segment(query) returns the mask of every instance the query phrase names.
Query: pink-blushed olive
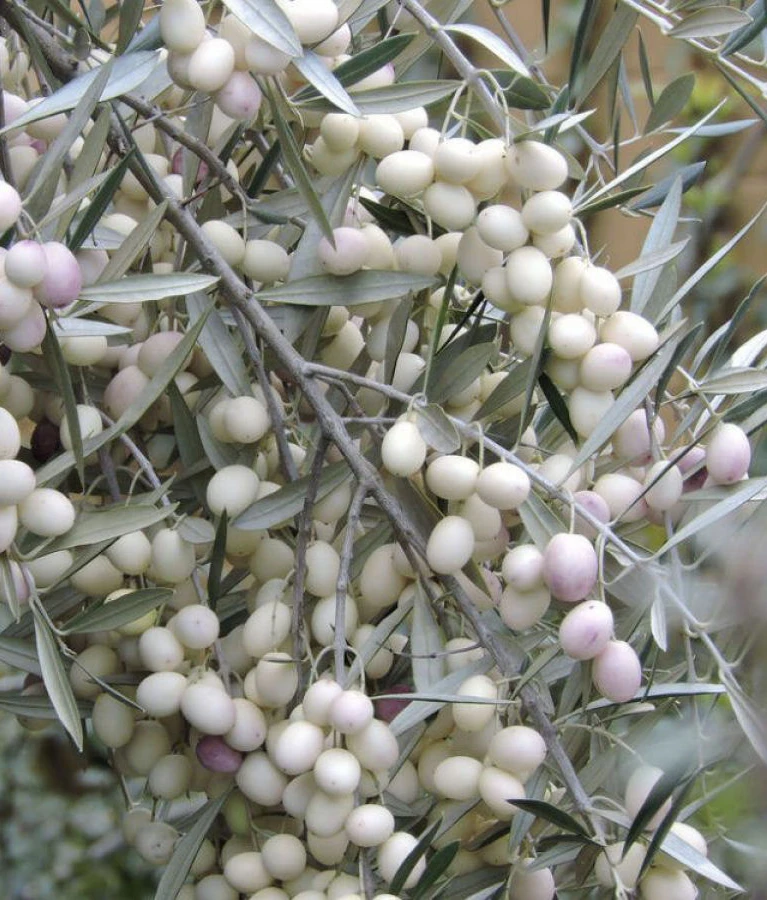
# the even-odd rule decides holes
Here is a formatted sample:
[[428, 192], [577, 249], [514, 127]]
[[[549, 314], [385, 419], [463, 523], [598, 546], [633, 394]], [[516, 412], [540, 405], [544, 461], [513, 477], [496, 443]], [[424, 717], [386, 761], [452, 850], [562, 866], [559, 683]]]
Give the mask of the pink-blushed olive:
[[250, 121], [258, 114], [262, 100], [261, 89], [248, 72], [234, 71], [223, 86], [215, 95], [215, 103], [224, 114], [238, 121]]
[[623, 641], [610, 640], [600, 654], [595, 657], [592, 664], [592, 677], [597, 690], [606, 698], [615, 702], [626, 702], [634, 696], [641, 686], [642, 669], [640, 660], [631, 645]]
[[317, 251], [319, 262], [326, 271], [333, 275], [342, 276], [350, 275], [362, 268], [368, 253], [368, 245], [366, 239], [359, 229], [344, 226], [333, 230], [333, 235], [335, 246], [325, 237], [320, 240]]
[[567, 614], [560, 625], [559, 632], [559, 641], [565, 653], [572, 658], [582, 660], [591, 659], [600, 654], [612, 637], [614, 624], [612, 612], [606, 603], [592, 600], [580, 603]]
[[[605, 524], [611, 520], [610, 508], [607, 502], [603, 497], [591, 490], [576, 491], [573, 497], [574, 502], [599, 521]], [[594, 539], [598, 533], [597, 529], [580, 516], [576, 515], [575, 530], [590, 539]]]
[[66, 246], [59, 242], [51, 241], [42, 245], [47, 265], [45, 276], [34, 288], [35, 298], [44, 306], [57, 309], [67, 306], [78, 298], [82, 287], [82, 275], [76, 258]]
[[596, 345], [586, 352], [580, 361], [579, 370], [580, 383], [583, 387], [593, 391], [602, 391], [613, 390], [623, 385], [628, 379], [632, 370], [632, 361], [627, 349], [617, 344], [605, 342]]
[[[0, 184], [0, 232], [4, 232], [16, 223], [21, 213], [22, 205], [21, 197], [14, 187], [3, 180]], [[7, 106], [8, 92], [4, 92], [3, 99], [4, 105]], [[5, 119], [6, 125], [11, 121], [6, 111]]]
[[551, 538], [544, 551], [543, 568], [543, 580], [556, 598], [568, 602], [576, 602], [586, 597], [596, 584], [598, 569], [598, 559], [592, 543], [583, 535], [560, 533]]
[[23, 353], [31, 351], [39, 347], [45, 337], [46, 327], [46, 318], [41, 306], [38, 302], [32, 301], [25, 316], [13, 326], [3, 330], [2, 340], [6, 347], [15, 352]]
[[228, 745], [220, 735], [205, 735], [198, 742], [195, 748], [195, 753], [202, 766], [211, 771], [222, 773], [236, 773], [242, 764], [244, 758], [242, 753]]
[[717, 484], [732, 484], [740, 480], [747, 474], [751, 459], [751, 448], [747, 435], [738, 425], [731, 423], [720, 423], [714, 431], [713, 435], [706, 448], [706, 468], [711, 479]]

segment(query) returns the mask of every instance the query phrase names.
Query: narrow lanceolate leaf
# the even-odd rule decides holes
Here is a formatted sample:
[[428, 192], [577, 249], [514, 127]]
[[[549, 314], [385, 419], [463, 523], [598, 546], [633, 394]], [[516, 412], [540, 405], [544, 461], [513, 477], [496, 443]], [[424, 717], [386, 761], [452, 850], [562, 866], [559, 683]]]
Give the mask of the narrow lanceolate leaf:
[[496, 386], [473, 417], [473, 421], [478, 421], [492, 416], [510, 402], [520, 396], [524, 392], [532, 362], [528, 359], [516, 365], [510, 370], [505, 379]]
[[689, 237], [684, 240], [672, 243], [664, 248], [647, 254], [643, 253], [639, 258], [614, 272], [616, 278], [621, 279], [635, 277], [646, 272], [650, 272], [663, 266], [681, 254], [689, 241]]
[[594, 430], [582, 444], [570, 470], [570, 474], [577, 469], [609, 440], [615, 431], [642, 402], [656, 385], [659, 377], [666, 367], [681, 339], [680, 334], [668, 340], [652, 359], [621, 393]]
[[438, 831], [441, 825], [439, 818], [423, 834], [413, 849], [405, 858], [400, 866], [391, 882], [390, 888], [392, 892], [398, 895], [404, 887], [404, 885], [415, 866], [421, 858], [425, 856], [431, 845], [432, 840]]
[[[245, 530], [257, 530], [267, 528], [289, 519], [301, 512], [304, 506], [307, 490], [314, 479], [310, 474], [294, 481], [272, 494], [257, 501], [232, 522], [235, 527]], [[351, 477], [351, 473], [345, 461], [340, 461], [326, 466], [318, 482], [315, 499], [320, 500], [341, 484]]]
[[461, 841], [455, 840], [442, 847], [432, 856], [416, 886], [411, 893], [412, 900], [420, 900], [424, 897], [428, 896], [440, 878], [447, 870], [461, 848]]
[[706, 379], [697, 386], [699, 390], [707, 394], [714, 394], [731, 395], [745, 393], [750, 393], [767, 388], [767, 370], [752, 368], [742, 368], [734, 370], [723, 370], [718, 374]]
[[25, 206], [31, 216], [36, 218], [47, 212], [53, 199], [65, 159], [75, 141], [89, 120], [107, 83], [112, 65], [111, 61], [98, 70], [97, 76], [84, 95], [81, 101], [71, 114], [66, 125], [56, 139], [51, 143], [42, 157], [39, 169], [33, 170], [27, 183]]
[[118, 38], [116, 50], [118, 55], [123, 53], [128, 46], [140, 25], [144, 10], [145, 0], [122, 0], [120, 8]]
[[461, 440], [458, 430], [438, 404], [429, 404], [414, 407], [417, 426], [421, 435], [428, 445], [440, 453], [454, 453], [461, 445]]
[[677, 835], [671, 832], [665, 836], [662, 846], [662, 852], [670, 856], [678, 862], [685, 868], [713, 883], [721, 885], [730, 890], [743, 894], [743, 887], [736, 882], [720, 869], [710, 860]]
[[109, 602], [98, 602], [70, 619], [62, 630], [66, 634], [85, 634], [116, 629], [140, 618], [170, 600], [174, 592], [168, 588], [148, 588], [134, 591]]
[[677, 787], [690, 774], [677, 765], [668, 768], [653, 786], [646, 798], [634, 817], [624, 841], [623, 857], [633, 844], [644, 832], [650, 822], [661, 809]]
[[707, 509], [702, 513], [687, 523], [672, 536], [656, 553], [656, 557], [660, 558], [674, 547], [685, 542], [703, 530], [710, 527], [742, 507], [747, 502], [758, 494], [767, 484], [767, 477], [750, 479], [734, 487], [727, 497]]
[[132, 158], [132, 150], [109, 172], [108, 177], [95, 193], [91, 201], [81, 215], [77, 218], [72, 237], [65, 243], [73, 253], [79, 250], [92, 233], [114, 198]]
[[[365, 115], [382, 114], [393, 114], [420, 106], [427, 107], [455, 93], [463, 82], [452, 80], [434, 81], [414, 81], [357, 91], [351, 91], [351, 95], [358, 109]], [[324, 101], [316, 101], [305, 104], [310, 108], [324, 108]]]
[[154, 896], [154, 900], [174, 900], [185, 881], [201, 845], [230, 794], [231, 789], [224, 792], [217, 798], [209, 801], [200, 811], [195, 823], [179, 841], [163, 873]]
[[[35, 718], [55, 720], [59, 719], [58, 713], [48, 696], [26, 695], [16, 692], [0, 692], [0, 710], [19, 716], [27, 716]], [[80, 715], [85, 716], [92, 710], [92, 705], [81, 702], [76, 705]]]
[[167, 205], [167, 201], [163, 200], [147, 214], [145, 218], [136, 226], [120, 245], [118, 249], [111, 255], [106, 267], [99, 278], [99, 283], [108, 283], [119, 278], [125, 274], [139, 255], [145, 250], [163, 219]]
[[293, 57], [301, 56], [302, 46], [288, 18], [275, 0], [223, 0], [225, 6], [256, 35], [274, 47]]
[[81, 293], [81, 298], [92, 302], [105, 303], [153, 302], [172, 297], [185, 296], [191, 293], [208, 289], [218, 281], [218, 277], [199, 274], [179, 272], [167, 274], [142, 274], [126, 276], [115, 281], [107, 283], [101, 283], [85, 289]]
[[759, 709], [743, 690], [735, 678], [726, 671], [721, 671], [720, 677], [725, 688], [736, 718], [752, 746], [763, 762], [767, 762], [767, 727], [762, 713]]
[[680, 113], [689, 100], [695, 85], [695, 76], [691, 73], [679, 77], [666, 86], [651, 109], [644, 129], [645, 133], [651, 132], [673, 119]]
[[42, 349], [45, 357], [49, 362], [56, 385], [63, 402], [66, 421], [69, 429], [75, 462], [81, 484], [85, 486], [83, 445], [79, 419], [77, 411], [77, 404], [69, 368], [62, 354], [58, 341], [51, 328], [50, 319], [46, 326], [46, 334], [42, 344]]
[[469, 38], [475, 41], [488, 51], [496, 56], [510, 69], [525, 77], [529, 77], [530, 72], [522, 60], [497, 34], [482, 26], [469, 24], [456, 24], [447, 26], [444, 30]]
[[306, 80], [310, 84], [336, 107], [341, 110], [355, 116], [359, 116], [360, 112], [356, 105], [333, 72], [329, 70], [316, 53], [308, 50], [302, 55], [294, 60], [294, 65]]
[[[74, 109], [82, 102], [88, 90], [100, 75], [102, 67], [98, 67], [68, 83], [18, 118], [9, 126], [4, 127], [0, 134], [23, 127], [30, 123], [56, 114]], [[154, 51], [142, 51], [134, 53], [126, 54], [115, 60], [107, 82], [99, 98], [102, 102], [116, 98], [137, 88], [151, 73], [160, 62], [158, 53]]]
[[103, 336], [107, 337], [132, 333], [132, 328], [125, 326], [115, 325], [114, 323], [91, 319], [79, 316], [58, 317], [52, 324], [52, 330], [57, 337]]
[[59, 719], [72, 738], [79, 751], [83, 749], [83, 731], [79, 710], [54, 636], [45, 619], [35, 604], [32, 608], [33, 613], [36, 645], [43, 680], [47, 693]]
[[443, 677], [443, 658], [441, 654], [444, 646], [444, 640], [431, 608], [429, 601], [420, 585], [417, 585], [414, 597], [413, 616], [411, 630], [412, 673], [416, 691], [426, 692]]
[[687, 295], [730, 251], [751, 229], [761, 217], [767, 207], [765, 203], [752, 219], [743, 226], [740, 230], [689, 277], [674, 294], [661, 312], [656, 321], [660, 324]]
[[521, 809], [549, 822], [564, 830], [588, 838], [588, 833], [582, 824], [566, 812], [553, 805], [540, 800], [509, 798], [514, 800], [514, 804]]
[[607, 24], [588, 63], [582, 76], [577, 85], [577, 95], [580, 102], [584, 101], [600, 83], [622, 51], [632, 32], [638, 16], [637, 12], [626, 5], [619, 5]]
[[720, 52], [720, 56], [727, 56], [736, 53], [758, 38], [763, 29], [767, 28], [767, 5], [761, 0], [757, 0], [747, 8], [747, 14], [753, 17], [752, 21], [741, 28], [731, 33]]
[[44, 547], [46, 553], [115, 539], [127, 533], [149, 527], [162, 521], [174, 511], [175, 505], [157, 507], [149, 504], [136, 503], [129, 505], [118, 505], [102, 511], [81, 513], [71, 530]]
[[214, 370], [224, 385], [234, 396], [251, 395], [252, 391], [242, 352], [238, 348], [232, 335], [217, 310], [213, 309], [208, 314], [207, 299], [204, 294], [193, 294], [187, 298], [187, 310], [192, 324], [207, 315], [207, 319], [199, 337], [199, 343]]
[[743, 11], [730, 6], [721, 5], [700, 9], [687, 16], [680, 22], [666, 32], [670, 36], [682, 39], [696, 39], [712, 37], [730, 33], [751, 23], [751, 17]]
[[427, 391], [430, 402], [439, 404], [444, 402], [470, 385], [486, 368], [498, 352], [495, 344], [491, 342], [483, 342], [470, 347], [461, 353], [454, 365], [442, 367], [436, 365]]
[[575, 215], [579, 214], [581, 208], [592, 205], [597, 199], [611, 192], [621, 184], [646, 169], [655, 162], [672, 151], [676, 147], [696, 134], [698, 130], [716, 116], [726, 101], [721, 101], [707, 114], [675, 138], [657, 150], [643, 157], [611, 181], [586, 197], [582, 201], [574, 210]]
[[[661, 252], [669, 246], [675, 232], [679, 217], [681, 205], [682, 187], [681, 179], [677, 177], [674, 181], [647, 234], [640, 258]], [[651, 296], [660, 273], [657, 269], [636, 275], [633, 283], [630, 304], [630, 311], [641, 314]]]
[[418, 291], [434, 286], [435, 278], [390, 271], [365, 270], [345, 277], [327, 275], [302, 278], [277, 287], [259, 291], [256, 296], [258, 300], [309, 306], [355, 305], [403, 297], [410, 291]]
[[9, 666], [24, 672], [41, 675], [40, 664], [34, 646], [31, 641], [20, 638], [0, 634], [0, 661]]
[[[380, 41], [357, 53], [334, 69], [334, 75], [343, 86], [348, 87], [356, 83], [394, 60], [414, 38], [414, 34], [398, 34]], [[293, 99], [297, 101], [303, 98], [305, 88]]]

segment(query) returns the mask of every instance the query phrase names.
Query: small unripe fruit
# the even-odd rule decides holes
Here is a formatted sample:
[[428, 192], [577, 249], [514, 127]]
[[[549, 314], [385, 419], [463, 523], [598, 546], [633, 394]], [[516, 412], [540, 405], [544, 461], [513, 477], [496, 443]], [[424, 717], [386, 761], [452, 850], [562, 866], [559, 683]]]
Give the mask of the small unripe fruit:
[[231, 856], [224, 865], [224, 877], [234, 890], [240, 893], [251, 894], [269, 886], [272, 881], [272, 877], [268, 872], [264, 863], [262, 853], [255, 851], [247, 851]]
[[537, 234], [551, 234], [565, 227], [569, 222], [572, 216], [572, 204], [569, 197], [561, 192], [553, 190], [546, 190], [532, 195], [525, 203], [521, 211], [522, 221], [528, 230]]
[[551, 900], [555, 897], [556, 887], [554, 878], [550, 868], [529, 869], [532, 860], [526, 860], [518, 865], [514, 870], [509, 883], [508, 900]]
[[615, 702], [626, 702], [634, 696], [641, 686], [642, 669], [640, 660], [630, 644], [622, 641], [610, 640], [600, 654], [594, 658], [592, 666], [592, 677], [597, 690], [606, 698]]
[[260, 658], [270, 650], [279, 646], [290, 633], [291, 613], [290, 607], [280, 601], [273, 601], [257, 608], [246, 621], [242, 637], [243, 645], [248, 653], [255, 658]]
[[508, 551], [502, 562], [502, 575], [507, 584], [518, 591], [529, 591], [541, 587], [543, 583], [543, 555], [539, 549], [531, 544], [520, 544]]
[[287, 277], [290, 266], [290, 259], [286, 250], [274, 241], [253, 239], [246, 242], [244, 258], [241, 263], [241, 267], [244, 273], [256, 281], [263, 283], [270, 283], [283, 280]]
[[216, 219], [212, 219], [202, 224], [201, 229], [205, 236], [216, 248], [228, 264], [238, 268], [244, 261], [246, 245], [244, 239], [237, 230], [227, 223]]
[[610, 391], [622, 386], [628, 379], [632, 370], [632, 361], [630, 355], [621, 345], [605, 342], [597, 345], [588, 350], [580, 361], [579, 376], [581, 385], [588, 390], [598, 392]]
[[551, 266], [545, 255], [535, 247], [525, 246], [512, 251], [509, 255], [505, 264], [507, 283], [511, 295], [514, 300], [528, 306], [533, 306], [545, 304], [551, 291], [553, 280]]
[[279, 803], [288, 780], [263, 751], [257, 750], [247, 755], [238, 771], [235, 779], [238, 787], [248, 799], [265, 806], [273, 806]]
[[376, 847], [384, 843], [394, 833], [395, 823], [394, 816], [386, 807], [378, 804], [364, 804], [355, 808], [348, 816], [345, 823], [345, 831], [350, 841], [358, 847]]
[[517, 509], [526, 499], [530, 490], [530, 480], [524, 471], [516, 465], [501, 461], [486, 467], [480, 472], [477, 479], [476, 492], [485, 503], [499, 510], [508, 510]]
[[568, 602], [575, 602], [586, 597], [596, 584], [598, 569], [598, 559], [593, 546], [589, 540], [582, 535], [559, 533], [549, 541], [544, 552], [543, 567], [543, 579], [556, 598]]
[[223, 86], [215, 95], [215, 102], [219, 109], [226, 115], [235, 120], [247, 122], [253, 119], [258, 114], [262, 100], [262, 93], [257, 83], [248, 73], [240, 71], [233, 71]]
[[244, 50], [245, 61], [250, 71], [257, 75], [274, 75], [284, 71], [290, 63], [292, 57], [255, 35], [252, 35], [246, 44]]
[[372, 702], [362, 691], [352, 690], [346, 690], [337, 696], [330, 706], [328, 716], [331, 727], [345, 735], [352, 735], [362, 731], [372, 721], [374, 711]]
[[46, 265], [44, 278], [34, 288], [35, 298], [44, 306], [57, 309], [68, 305], [78, 298], [82, 287], [82, 276], [76, 258], [64, 244], [57, 242], [47, 242], [42, 245], [46, 261]]
[[396, 151], [384, 157], [378, 164], [376, 171], [376, 181], [383, 191], [395, 197], [410, 198], [417, 197], [433, 182], [435, 175], [435, 169], [433, 160], [429, 155], [412, 149]]
[[206, 492], [206, 500], [211, 511], [216, 516], [221, 516], [225, 511], [231, 520], [235, 518], [256, 500], [260, 482], [258, 477], [254, 471], [245, 465], [231, 465], [221, 468], [209, 481]]
[[553, 318], [549, 326], [548, 335], [548, 342], [553, 352], [559, 357], [566, 360], [578, 360], [594, 347], [597, 337], [595, 328], [587, 318], [578, 313], [569, 313]]
[[645, 848], [637, 843], [633, 844], [624, 855], [624, 846], [623, 841], [607, 845], [597, 858], [594, 867], [594, 873], [599, 884], [604, 887], [614, 887], [616, 875], [625, 889], [631, 890], [635, 888], [645, 855]]
[[204, 41], [193, 51], [189, 59], [187, 69], [187, 78], [191, 86], [198, 90], [212, 93], [222, 89], [234, 71], [235, 61], [234, 49], [229, 42], [221, 38], [213, 38]]
[[677, 869], [667, 869], [661, 866], [653, 866], [646, 872], [640, 883], [640, 889], [642, 900], [694, 900], [699, 895], [695, 885], [686, 873]]
[[706, 467], [709, 475], [715, 483], [725, 485], [739, 481], [747, 474], [751, 459], [751, 450], [747, 435], [738, 425], [731, 423], [720, 423], [716, 428], [706, 448]]
[[289, 834], [275, 834], [267, 839], [263, 844], [261, 849], [263, 866], [272, 878], [285, 882], [296, 878], [306, 869], [306, 852], [303, 844], [296, 836]]
[[526, 244], [529, 236], [529, 232], [523, 221], [519, 212], [513, 208], [504, 204], [497, 204], [486, 207], [477, 215], [476, 226], [480, 236], [487, 245], [504, 252], [510, 252]]
[[188, 579], [196, 567], [196, 560], [193, 545], [184, 540], [177, 532], [166, 528], [157, 532], [152, 541], [152, 569], [157, 579], [161, 581], [173, 584], [177, 584]]
[[479, 788], [479, 781], [483, 768], [482, 763], [470, 756], [450, 756], [439, 764], [434, 771], [434, 781], [437, 791], [444, 797], [451, 800], [466, 801], [478, 796]]
[[52, 537], [65, 534], [74, 524], [76, 512], [74, 507], [68, 497], [56, 490], [48, 488], [36, 488], [18, 505], [18, 512], [20, 523], [31, 532], [42, 537]]
[[478, 174], [481, 166], [481, 159], [475, 155], [475, 144], [468, 139], [458, 137], [443, 140], [439, 142], [435, 149], [433, 157], [436, 175], [439, 180], [453, 184], [464, 184], [468, 182]]
[[568, 172], [566, 159], [554, 147], [535, 141], [521, 141], [510, 146], [506, 159], [506, 168], [511, 179], [522, 188], [538, 191], [557, 190], [567, 178]]
[[407, 477], [419, 471], [425, 460], [427, 447], [416, 424], [408, 421], [398, 421], [387, 432], [382, 443], [381, 450], [382, 461], [384, 466], [391, 474], [403, 477]]
[[601, 340], [618, 344], [628, 352], [634, 362], [641, 361], [650, 356], [659, 346], [659, 336], [654, 326], [644, 318], [631, 312], [619, 310], [607, 318], [602, 325], [600, 333]]
[[231, 697], [220, 688], [203, 682], [198, 682], [187, 686], [181, 698], [181, 711], [188, 722], [204, 734], [223, 735], [233, 727], [236, 717], [235, 707]]
[[154, 627], [146, 630], [139, 638], [139, 652], [143, 665], [151, 671], [156, 672], [169, 672], [179, 667], [184, 657], [184, 648], [170, 629], [163, 627]]
[[19, 460], [13, 459], [0, 459], [0, 507], [12, 506], [23, 502], [36, 488], [35, 474], [31, 467]]
[[450, 515], [441, 519], [433, 529], [428, 539], [426, 551], [427, 562], [434, 572], [438, 574], [454, 574], [460, 571], [468, 562], [474, 552], [475, 538], [471, 525], [461, 516]]
[[[22, 203], [20, 195], [13, 186], [4, 181], [0, 182], [0, 232], [4, 232], [14, 225], [18, 219], [22, 208]], [[6, 114], [6, 123], [9, 121]], [[5, 97], [8, 96], [6, 92]]]
[[338, 28], [339, 16], [338, 7], [330, 0], [294, 0], [290, 3], [285, 5], [284, 10], [290, 21], [301, 43], [305, 45], [314, 45], [328, 38]]
[[325, 237], [320, 240], [317, 251], [319, 261], [325, 271], [337, 276], [346, 276], [360, 270], [364, 264], [368, 251], [368, 245], [366, 239], [359, 229], [344, 226], [333, 230], [333, 234], [335, 246]]
[[596, 601], [587, 601], [577, 605], [569, 612], [560, 625], [559, 634], [560, 643], [565, 653], [572, 658], [582, 660], [593, 659], [605, 648], [613, 633], [613, 617], [610, 608], [604, 603]]
[[185, 675], [172, 671], [158, 671], [144, 678], [138, 686], [136, 694], [136, 702], [143, 707], [147, 714], [156, 718], [165, 718], [178, 712], [181, 707], [181, 698], [187, 686], [187, 680]]
[[479, 472], [479, 467], [476, 461], [468, 457], [453, 455], [438, 456], [426, 468], [425, 478], [428, 488], [438, 497], [449, 500], [465, 500], [475, 491]]
[[517, 777], [495, 766], [486, 766], [481, 774], [479, 784], [479, 792], [482, 799], [500, 821], [510, 821], [517, 809], [511, 801], [515, 799], [525, 799], [525, 790], [523, 785]]
[[331, 795], [353, 793], [357, 788], [361, 775], [360, 763], [352, 753], [342, 748], [332, 748], [323, 751], [317, 758], [314, 764], [313, 770], [316, 783], [320, 789]]
[[488, 756], [492, 764], [514, 775], [523, 783], [543, 762], [546, 755], [546, 744], [538, 732], [526, 726], [509, 726], [497, 732], [492, 738], [488, 747]]
[[386, 723], [377, 719], [371, 719], [365, 727], [353, 733], [346, 733], [345, 740], [347, 749], [355, 755], [363, 768], [376, 772], [380, 772], [391, 768], [396, 762], [399, 756], [399, 750], [396, 737]]
[[461, 730], [469, 732], [479, 732], [494, 718], [496, 711], [495, 702], [498, 696], [498, 690], [496, 685], [489, 677], [482, 675], [468, 677], [460, 686], [456, 695], [471, 697], [476, 701], [485, 700], [490, 702], [454, 702], [451, 707], [455, 723]]
[[137, 832], [134, 843], [135, 849], [144, 860], [152, 865], [164, 865], [168, 863], [172, 855], [177, 840], [179, 836], [177, 831], [170, 825], [164, 822], [150, 822]]
[[438, 181], [428, 186], [423, 193], [422, 200], [425, 212], [434, 222], [451, 232], [461, 231], [470, 225], [476, 214], [476, 202], [470, 191], [464, 185], [454, 185], [446, 182]]
[[22, 240], [15, 243], [8, 251], [3, 260], [4, 269], [6, 278], [17, 286], [25, 288], [33, 288], [42, 281], [46, 274], [47, 266], [47, 258], [42, 245], [35, 241], [29, 240]]
[[579, 285], [580, 297], [583, 306], [598, 316], [610, 316], [619, 309], [621, 301], [621, 289], [618, 280], [608, 269], [599, 266], [587, 265], [581, 276]]
[[168, 49], [181, 53], [191, 53], [199, 46], [205, 36], [205, 17], [202, 9], [195, 0], [165, 0], [160, 10], [160, 31], [163, 41]]
[[543, 585], [534, 587], [526, 591], [520, 591], [508, 584], [501, 594], [499, 605], [499, 613], [502, 620], [507, 627], [515, 631], [523, 631], [536, 625], [543, 617], [550, 606], [551, 594], [547, 587]]
[[385, 114], [375, 114], [361, 118], [359, 125], [359, 132], [357, 144], [359, 150], [376, 159], [382, 159], [396, 152], [401, 151], [404, 145], [404, 134], [401, 126], [394, 116]]
[[[377, 861], [379, 873], [385, 882], [391, 883], [404, 860], [414, 849], [418, 842], [418, 838], [410, 833], [400, 831], [392, 834], [379, 848], [377, 856]], [[416, 863], [402, 887], [406, 890], [415, 886], [426, 868], [426, 859], [422, 856]]]
[[644, 485], [647, 489], [644, 500], [650, 508], [661, 512], [669, 510], [677, 503], [683, 493], [683, 479], [682, 474], [678, 467], [664, 460], [659, 460], [649, 469], [645, 478]]
[[214, 611], [208, 607], [201, 604], [191, 604], [180, 609], [169, 623], [170, 628], [182, 644], [189, 649], [198, 650], [210, 647], [219, 636], [220, 625], [218, 617]]

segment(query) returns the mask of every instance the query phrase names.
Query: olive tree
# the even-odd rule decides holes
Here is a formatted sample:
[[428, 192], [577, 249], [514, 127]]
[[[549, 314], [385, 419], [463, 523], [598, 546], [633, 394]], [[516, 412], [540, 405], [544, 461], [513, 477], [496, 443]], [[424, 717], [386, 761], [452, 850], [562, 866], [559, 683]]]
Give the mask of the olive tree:
[[[765, 422], [764, 331], [741, 337], [762, 282], [747, 286], [737, 312], [716, 330], [690, 320], [690, 303], [759, 215], [692, 266], [685, 199], [701, 166], [668, 164], [679, 147], [765, 127], [760, 42], [765, 8], [640, 0], [578, 5], [566, 84], [555, 84], [514, 30], [522, 17], [539, 17], [543, 47], [558, 25], [549, 5], [403, 0], [166, 0], [158, 6], [127, 0], [112, 6], [0, 2], [2, 277], [0, 281], [0, 658], [7, 670], [0, 705], [31, 732], [62, 726], [73, 744], [106, 758], [125, 794], [124, 840], [159, 873], [156, 900], [410, 898], [709, 897], [739, 893], [749, 844], [727, 838], [709, 806], [767, 759], [756, 656], [764, 615], [761, 560], [744, 550], [760, 529], [765, 481], [752, 473], [752, 438]], [[689, 76], [655, 86], [640, 25], [689, 46], [748, 111], [677, 120], [694, 88]], [[611, 266], [611, 249], [588, 242], [593, 221], [605, 209], [648, 223], [634, 261]], [[642, 91], [650, 116], [640, 122], [632, 90]], [[637, 85], [627, 75], [628, 56], [640, 60]]]

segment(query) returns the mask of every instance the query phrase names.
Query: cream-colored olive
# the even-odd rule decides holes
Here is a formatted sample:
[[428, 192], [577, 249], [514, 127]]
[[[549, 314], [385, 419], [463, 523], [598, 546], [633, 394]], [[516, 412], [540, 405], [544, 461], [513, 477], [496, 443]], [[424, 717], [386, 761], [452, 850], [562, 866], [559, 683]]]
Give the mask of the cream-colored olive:
[[464, 731], [473, 732], [481, 731], [496, 714], [496, 706], [495, 702], [498, 698], [498, 689], [494, 681], [485, 675], [476, 675], [468, 678], [461, 684], [456, 693], [459, 696], [467, 696], [478, 702], [456, 702], [452, 704], [452, 712], [456, 725]]
[[641, 663], [635, 651], [628, 642], [611, 640], [594, 659], [592, 665], [592, 677], [597, 690], [607, 699], [621, 703], [626, 702], [634, 696], [641, 686], [642, 670]]
[[613, 887], [616, 882], [616, 875], [625, 889], [631, 890], [635, 888], [645, 855], [645, 849], [640, 843], [634, 843], [624, 855], [624, 842], [618, 842], [607, 845], [597, 858], [594, 867], [594, 873], [599, 884], [604, 887]]
[[21, 525], [33, 533], [43, 537], [53, 537], [65, 534], [74, 524], [76, 513], [75, 508], [67, 496], [57, 490], [49, 488], [35, 488], [18, 506], [18, 514]]
[[[378, 848], [377, 861], [379, 873], [385, 882], [391, 883], [405, 859], [416, 847], [418, 840], [416, 836], [404, 831], [399, 831], [394, 833]], [[425, 856], [421, 856], [413, 867], [402, 887], [407, 890], [415, 886], [425, 870], [426, 866]]]
[[347, 816], [344, 827], [349, 840], [358, 847], [376, 847], [381, 845], [393, 834], [395, 826], [395, 820], [392, 814], [385, 806], [377, 804], [364, 804], [357, 807]]
[[550, 262], [542, 252], [535, 247], [525, 246], [514, 250], [510, 253], [505, 263], [507, 283], [511, 295], [514, 300], [528, 306], [535, 306], [545, 304], [551, 292], [553, 281], [553, 276]]
[[468, 756], [455, 755], [443, 760], [436, 768], [434, 772], [434, 782], [439, 794], [447, 799], [465, 801], [477, 797], [479, 793], [479, 781], [483, 768], [482, 763], [478, 760]]
[[476, 202], [472, 194], [465, 186], [452, 184], [442, 181], [435, 181], [424, 190], [422, 200], [426, 214], [438, 224], [444, 228], [454, 232], [461, 231], [470, 225], [476, 214]]
[[419, 471], [425, 460], [427, 450], [427, 446], [416, 424], [405, 420], [397, 422], [387, 431], [381, 446], [381, 453], [383, 465], [391, 474], [406, 477], [414, 474]]
[[160, 10], [160, 31], [163, 41], [168, 49], [182, 53], [191, 53], [200, 45], [205, 34], [205, 17], [202, 9], [195, 0], [165, 0]]
[[427, 562], [434, 572], [438, 574], [454, 574], [460, 571], [471, 558], [475, 545], [475, 538], [473, 529], [469, 522], [461, 516], [449, 515], [440, 520], [433, 529], [428, 539], [426, 551]]
[[35, 474], [32, 468], [21, 460], [11, 459], [0, 459], [0, 507], [13, 506], [22, 502], [33, 493], [36, 485]]
[[296, 878], [306, 869], [306, 852], [303, 844], [296, 836], [289, 834], [276, 834], [266, 839], [261, 848], [262, 860], [264, 867], [271, 877], [280, 881], [288, 881]]
[[539, 142], [526, 140], [515, 143], [510, 147], [505, 160], [508, 174], [513, 181], [521, 187], [537, 191], [555, 190], [563, 184], [568, 174], [567, 161], [555, 148]]
[[468, 457], [453, 455], [444, 455], [436, 458], [428, 465], [425, 475], [426, 484], [433, 493], [438, 497], [449, 500], [465, 500], [475, 491], [479, 472], [479, 467], [475, 460]]
[[396, 151], [384, 157], [378, 164], [376, 171], [376, 181], [381, 189], [392, 196], [406, 198], [413, 198], [419, 196], [433, 182], [435, 175], [435, 165], [431, 156], [414, 149]]
[[650, 356], [659, 346], [660, 340], [657, 332], [653, 325], [641, 316], [631, 312], [618, 310], [607, 318], [603, 323], [600, 332], [601, 339], [622, 346], [629, 354], [634, 362], [641, 361]]

